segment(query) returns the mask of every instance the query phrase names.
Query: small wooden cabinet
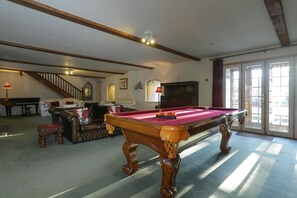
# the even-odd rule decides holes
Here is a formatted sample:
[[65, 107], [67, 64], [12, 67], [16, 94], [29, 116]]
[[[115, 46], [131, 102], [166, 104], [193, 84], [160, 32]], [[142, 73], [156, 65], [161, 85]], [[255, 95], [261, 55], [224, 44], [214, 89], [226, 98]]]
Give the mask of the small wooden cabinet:
[[165, 83], [161, 83], [162, 90], [161, 101], [161, 108], [175, 107], [186, 106], [198, 106], [199, 102], [198, 97], [199, 90], [198, 86], [199, 82], [195, 81], [188, 81], [186, 82]]

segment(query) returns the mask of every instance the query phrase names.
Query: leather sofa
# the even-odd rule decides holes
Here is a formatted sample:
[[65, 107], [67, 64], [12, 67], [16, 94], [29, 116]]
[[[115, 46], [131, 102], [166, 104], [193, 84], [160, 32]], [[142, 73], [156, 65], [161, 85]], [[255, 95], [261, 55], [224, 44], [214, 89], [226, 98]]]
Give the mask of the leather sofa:
[[[75, 144], [76, 143], [110, 136], [107, 131], [106, 126], [104, 122], [104, 114], [109, 113], [108, 106], [92, 106], [88, 108], [88, 116], [87, 121], [82, 123], [79, 117], [74, 113], [74, 109], [65, 109], [59, 112], [60, 120], [60, 124], [64, 126], [64, 136], [70, 141]], [[121, 134], [121, 128], [116, 128], [115, 132], [112, 136]], [[121, 106], [121, 111], [132, 111], [136, 109], [125, 108]]]

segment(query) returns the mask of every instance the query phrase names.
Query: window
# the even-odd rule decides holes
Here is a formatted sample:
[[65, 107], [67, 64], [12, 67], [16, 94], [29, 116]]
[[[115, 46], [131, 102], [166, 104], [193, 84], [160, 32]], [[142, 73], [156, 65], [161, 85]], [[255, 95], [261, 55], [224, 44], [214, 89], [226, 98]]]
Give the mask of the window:
[[225, 106], [228, 108], [239, 108], [239, 67], [237, 66], [233, 66], [235, 67], [225, 69]]
[[146, 102], [158, 102], [159, 100], [160, 94], [156, 93], [157, 86], [158, 87], [159, 87], [161, 83], [161, 81], [157, 80], [150, 80], [146, 82]]
[[115, 84], [109, 84], [108, 86], [107, 93], [108, 91], [107, 96], [107, 101], [115, 101]]
[[93, 91], [92, 84], [89, 82], [87, 82], [84, 87], [83, 90], [83, 100], [92, 100], [93, 98]]

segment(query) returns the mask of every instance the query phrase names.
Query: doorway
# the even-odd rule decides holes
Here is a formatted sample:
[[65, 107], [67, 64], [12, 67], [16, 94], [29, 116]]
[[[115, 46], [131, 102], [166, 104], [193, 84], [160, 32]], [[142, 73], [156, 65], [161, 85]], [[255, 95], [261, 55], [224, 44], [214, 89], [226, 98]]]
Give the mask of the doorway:
[[[273, 135], [285, 137], [293, 137], [293, 73], [293, 59], [285, 59], [283, 60], [277, 60], [262, 62], [257, 62], [231, 66], [224, 68], [224, 74], [225, 106], [232, 108], [243, 108], [247, 110], [248, 115], [241, 129], [245, 131], [263, 134]], [[236, 122], [235, 129], [239, 126]]]

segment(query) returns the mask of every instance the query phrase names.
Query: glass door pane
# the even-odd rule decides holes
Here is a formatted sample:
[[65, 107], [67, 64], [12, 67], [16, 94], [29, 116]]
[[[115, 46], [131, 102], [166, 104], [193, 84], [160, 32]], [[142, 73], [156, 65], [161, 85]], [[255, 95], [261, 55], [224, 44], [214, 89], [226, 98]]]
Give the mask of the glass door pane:
[[267, 133], [270, 134], [290, 137], [292, 133], [292, 130], [290, 130], [290, 115], [290, 106], [291, 101], [290, 97], [290, 62], [287, 60], [283, 61], [276, 61], [268, 63], [269, 75], [269, 91], [268, 96], [269, 100], [268, 107], [269, 110], [268, 115]]
[[244, 65], [243, 69], [244, 71], [244, 92], [243, 103], [248, 115], [245, 121], [244, 128], [244, 130], [249, 131], [261, 133], [263, 133], [263, 129], [262, 125], [263, 121], [263, 111], [262, 106], [263, 101], [262, 90], [262, 82], [263, 64], [251, 64], [247, 65]]
[[[224, 78], [225, 79], [224, 84], [225, 97], [224, 99], [225, 103], [225, 107], [230, 108], [240, 108], [240, 73], [239, 66], [231, 66], [233, 67], [225, 68], [224, 75], [225, 75]], [[239, 125], [238, 121], [234, 121], [233, 125], [232, 123], [232, 128], [234, 129], [238, 129]]]

